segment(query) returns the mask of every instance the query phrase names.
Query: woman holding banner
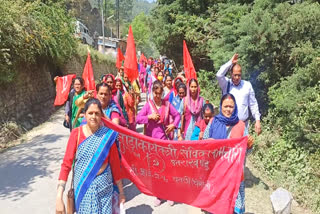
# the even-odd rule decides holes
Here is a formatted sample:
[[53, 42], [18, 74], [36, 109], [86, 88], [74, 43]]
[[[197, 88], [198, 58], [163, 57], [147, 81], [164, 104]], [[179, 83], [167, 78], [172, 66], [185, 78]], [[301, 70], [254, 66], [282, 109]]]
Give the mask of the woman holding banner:
[[[103, 112], [101, 104], [98, 100], [93, 98], [87, 101], [84, 108], [87, 124], [73, 130], [70, 135], [66, 151], [61, 168], [59, 178], [56, 202], [56, 213], [65, 213], [65, 208], [63, 200], [63, 194], [69, 173], [74, 162], [73, 171], [73, 178], [75, 202], [75, 206], [77, 214], [100, 213], [112, 214], [112, 208], [113, 180], [122, 187], [120, 176], [120, 163], [118, 150], [115, 142], [117, 137], [118, 133], [102, 125], [102, 120]], [[125, 198], [121, 188], [119, 197], [121, 202], [124, 202]]]
[[[168, 140], [170, 135], [179, 124], [180, 118], [180, 114], [175, 109], [169, 102], [162, 99], [163, 91], [163, 87], [162, 83], [158, 80], [153, 83], [152, 90], [153, 98], [148, 101], [139, 113], [136, 120], [137, 124], [145, 124], [146, 128], [145, 135], [158, 139]], [[154, 205], [158, 207], [161, 203], [161, 200], [157, 198]], [[173, 123], [169, 123], [169, 118], [171, 115], [174, 119]], [[171, 206], [175, 203], [172, 201], [167, 201]]]
[[[146, 135], [154, 138], [159, 139], [168, 140], [168, 136], [174, 129], [174, 128], [178, 126], [180, 120], [180, 116], [176, 109], [172, 106], [169, 102], [162, 100], [163, 88], [162, 83], [158, 80], [153, 83], [152, 89], [153, 95], [153, 99], [149, 99], [149, 100], [142, 109], [137, 116], [136, 120], [137, 124], [146, 124]], [[172, 116], [174, 119], [173, 123], [169, 124], [169, 116]]]
[[[240, 138], [249, 134], [245, 128], [245, 123], [238, 118], [238, 112], [236, 102], [234, 96], [231, 94], [225, 94], [222, 98], [220, 104], [220, 114], [216, 115], [210, 126], [209, 130], [204, 132], [204, 139], [212, 138], [213, 139], [219, 139]], [[245, 212], [245, 192], [244, 173], [243, 173], [241, 182], [235, 206], [234, 213], [241, 214]], [[254, 140], [250, 135], [248, 138], [248, 150], [252, 147]]]
[[200, 88], [197, 80], [195, 79], [190, 79], [188, 83], [187, 94], [187, 95], [183, 100], [180, 106], [179, 112], [181, 112], [181, 127], [179, 128], [178, 135], [178, 139], [181, 140], [185, 139], [186, 140], [190, 140], [195, 126], [195, 123], [201, 120], [201, 110], [204, 103], [203, 104], [203, 99], [200, 95]]

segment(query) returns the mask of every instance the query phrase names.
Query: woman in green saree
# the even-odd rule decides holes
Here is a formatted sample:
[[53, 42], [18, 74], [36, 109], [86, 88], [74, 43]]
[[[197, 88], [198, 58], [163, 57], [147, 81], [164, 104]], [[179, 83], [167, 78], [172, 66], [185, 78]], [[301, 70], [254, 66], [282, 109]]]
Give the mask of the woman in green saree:
[[79, 108], [75, 103], [76, 100], [82, 97], [86, 99], [89, 98], [93, 97], [93, 93], [92, 91], [86, 92], [84, 86], [84, 80], [80, 77], [76, 77], [73, 81], [73, 89], [70, 91], [67, 103], [66, 102], [66, 107], [65, 111], [66, 115], [66, 120], [69, 124], [71, 129], [78, 127], [82, 121], [83, 115], [81, 112], [83, 108]]

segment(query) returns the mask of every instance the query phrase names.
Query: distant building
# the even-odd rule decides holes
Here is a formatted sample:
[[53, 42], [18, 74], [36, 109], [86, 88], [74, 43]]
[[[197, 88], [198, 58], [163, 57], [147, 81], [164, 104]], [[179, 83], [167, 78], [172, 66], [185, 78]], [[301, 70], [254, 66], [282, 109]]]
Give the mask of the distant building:
[[[105, 50], [104, 51], [105, 54], [109, 54], [115, 57], [116, 57], [117, 52], [117, 48], [118, 46], [121, 50], [123, 54], [125, 54], [126, 46], [126, 41], [124, 41], [120, 39], [109, 37], [105, 37], [104, 46]], [[103, 53], [103, 38], [104, 37], [100, 36], [98, 38], [98, 51], [102, 53]]]

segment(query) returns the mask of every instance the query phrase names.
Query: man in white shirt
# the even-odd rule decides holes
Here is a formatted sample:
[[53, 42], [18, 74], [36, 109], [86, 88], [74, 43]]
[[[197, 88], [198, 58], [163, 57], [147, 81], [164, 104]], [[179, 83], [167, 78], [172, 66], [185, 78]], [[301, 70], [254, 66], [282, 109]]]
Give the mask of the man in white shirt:
[[[238, 63], [238, 54], [235, 54], [227, 63], [220, 67], [220, 68], [216, 75], [223, 94], [229, 93], [235, 96], [238, 109], [238, 116], [240, 120], [246, 122], [246, 127], [248, 127], [249, 111], [249, 107], [256, 122], [255, 125], [255, 131], [258, 135], [261, 133], [261, 129], [260, 116], [258, 104], [255, 95], [254, 91], [250, 82], [249, 81], [241, 80], [241, 73], [242, 75], [241, 67]], [[231, 80], [224, 75], [231, 69]]]

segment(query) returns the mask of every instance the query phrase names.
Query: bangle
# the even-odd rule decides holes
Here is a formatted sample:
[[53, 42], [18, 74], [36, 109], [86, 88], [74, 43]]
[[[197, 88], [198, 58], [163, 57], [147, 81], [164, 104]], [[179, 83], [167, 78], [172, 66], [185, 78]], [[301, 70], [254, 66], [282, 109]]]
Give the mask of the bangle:
[[65, 190], [65, 186], [66, 184], [59, 183], [57, 186], [57, 190], [60, 186], [63, 188], [63, 192]]

